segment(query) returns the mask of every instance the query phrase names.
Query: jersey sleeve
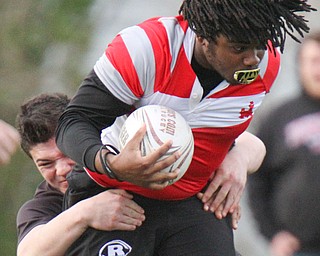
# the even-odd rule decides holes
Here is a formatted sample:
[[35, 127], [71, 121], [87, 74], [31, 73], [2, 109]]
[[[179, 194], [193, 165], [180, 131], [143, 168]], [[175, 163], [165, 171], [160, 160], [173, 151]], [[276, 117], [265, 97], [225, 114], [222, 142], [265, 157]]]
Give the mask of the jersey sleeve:
[[65, 154], [81, 165], [85, 166], [91, 170], [95, 170], [95, 156], [102, 144], [100, 137], [101, 130], [113, 124], [117, 116], [130, 112], [131, 106], [124, 103], [111, 94], [109, 90], [105, 87], [93, 70], [83, 82], [67, 108], [60, 118], [56, 134], [56, 142], [60, 150]]
[[[175, 57], [172, 52], [175, 49], [174, 44], [181, 45], [185, 34], [178, 36], [175, 35], [171, 38], [179, 38], [179, 42], [171, 42], [169, 33], [163, 20], [159, 18], [153, 18], [134, 26], [125, 29], [119, 33], [107, 48], [105, 52], [97, 62], [94, 67], [95, 72], [102, 82], [112, 94], [120, 100], [128, 104], [133, 105], [143, 97], [145, 97], [153, 93], [157, 83], [164, 83], [170, 79], [173, 60]], [[174, 17], [171, 21], [171, 27], [177, 27], [177, 21]]]

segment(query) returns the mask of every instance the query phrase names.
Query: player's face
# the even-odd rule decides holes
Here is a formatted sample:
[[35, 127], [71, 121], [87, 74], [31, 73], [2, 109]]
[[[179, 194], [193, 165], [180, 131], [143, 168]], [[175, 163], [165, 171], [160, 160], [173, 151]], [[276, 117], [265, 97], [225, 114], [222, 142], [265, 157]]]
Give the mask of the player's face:
[[204, 67], [208, 69], [215, 70], [231, 84], [237, 84], [239, 83], [234, 77], [235, 72], [241, 70], [252, 70], [258, 68], [259, 64], [264, 56], [266, 50], [257, 44], [238, 43], [229, 41], [225, 36], [218, 37], [216, 42], [209, 42], [208, 40], [198, 37], [196, 43], [195, 55], [198, 62]]
[[313, 98], [320, 99], [320, 43], [313, 41], [306, 41], [302, 47], [300, 54], [300, 61], [299, 65], [300, 75], [301, 82], [306, 92]]
[[54, 138], [45, 143], [40, 143], [33, 147], [30, 151], [33, 160], [44, 179], [51, 185], [63, 193], [67, 190], [68, 184], [66, 179], [66, 175], [70, 172], [75, 164], [75, 162], [69, 158], [64, 155], [58, 148], [56, 144]]

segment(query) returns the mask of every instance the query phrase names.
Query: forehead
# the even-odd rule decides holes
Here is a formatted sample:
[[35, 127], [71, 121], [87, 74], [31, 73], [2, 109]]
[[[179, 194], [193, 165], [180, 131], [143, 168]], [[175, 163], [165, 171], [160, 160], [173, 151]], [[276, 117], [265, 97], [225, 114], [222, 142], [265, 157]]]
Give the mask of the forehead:
[[216, 38], [216, 44], [219, 45], [238, 45], [253, 46], [260, 46], [261, 44], [262, 43], [256, 40], [245, 40], [247, 41], [241, 40], [237, 40], [228, 38], [228, 37], [221, 34]]
[[62, 154], [62, 153], [58, 148], [56, 144], [54, 139], [50, 139], [49, 141], [44, 143], [40, 143], [32, 147], [31, 151], [30, 149], [30, 154], [35, 162], [42, 160], [46, 160], [53, 159], [58, 156]]

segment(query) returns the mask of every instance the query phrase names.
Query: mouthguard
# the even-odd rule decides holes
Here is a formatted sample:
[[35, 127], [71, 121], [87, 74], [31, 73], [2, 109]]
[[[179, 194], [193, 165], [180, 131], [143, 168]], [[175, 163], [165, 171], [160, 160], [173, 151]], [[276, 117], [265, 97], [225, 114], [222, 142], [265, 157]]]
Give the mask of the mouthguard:
[[253, 82], [258, 77], [260, 70], [260, 68], [256, 68], [258, 69], [246, 70], [240, 70], [235, 72], [234, 75], [234, 79], [239, 82], [237, 83], [244, 84], [249, 84]]

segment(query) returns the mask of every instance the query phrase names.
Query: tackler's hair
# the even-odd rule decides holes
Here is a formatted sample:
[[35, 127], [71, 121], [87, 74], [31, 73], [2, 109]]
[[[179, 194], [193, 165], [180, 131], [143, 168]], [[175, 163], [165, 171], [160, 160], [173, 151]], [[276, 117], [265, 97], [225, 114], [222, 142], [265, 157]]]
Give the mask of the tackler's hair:
[[316, 9], [311, 7], [306, 0], [184, 0], [179, 11], [188, 22], [191, 29], [199, 36], [211, 41], [215, 41], [219, 35], [225, 36], [230, 40], [236, 42], [256, 42], [264, 46], [270, 41], [273, 48], [280, 47], [280, 51], [283, 52], [285, 41], [288, 33], [296, 42], [301, 42], [294, 34], [296, 30], [301, 37], [303, 37], [304, 32], [308, 33], [309, 29], [307, 22], [304, 16], [297, 13], [304, 12], [316, 11]]
[[48, 94], [44, 93], [28, 99], [20, 108], [20, 111], [17, 116], [16, 121], [16, 125], [21, 137], [21, 147], [30, 158], [30, 151], [34, 145], [35, 146], [40, 143], [46, 143], [51, 139], [55, 139], [55, 131], [57, 127], [58, 120], [61, 115], [66, 108], [70, 101], [69, 97], [63, 94], [58, 93]]

